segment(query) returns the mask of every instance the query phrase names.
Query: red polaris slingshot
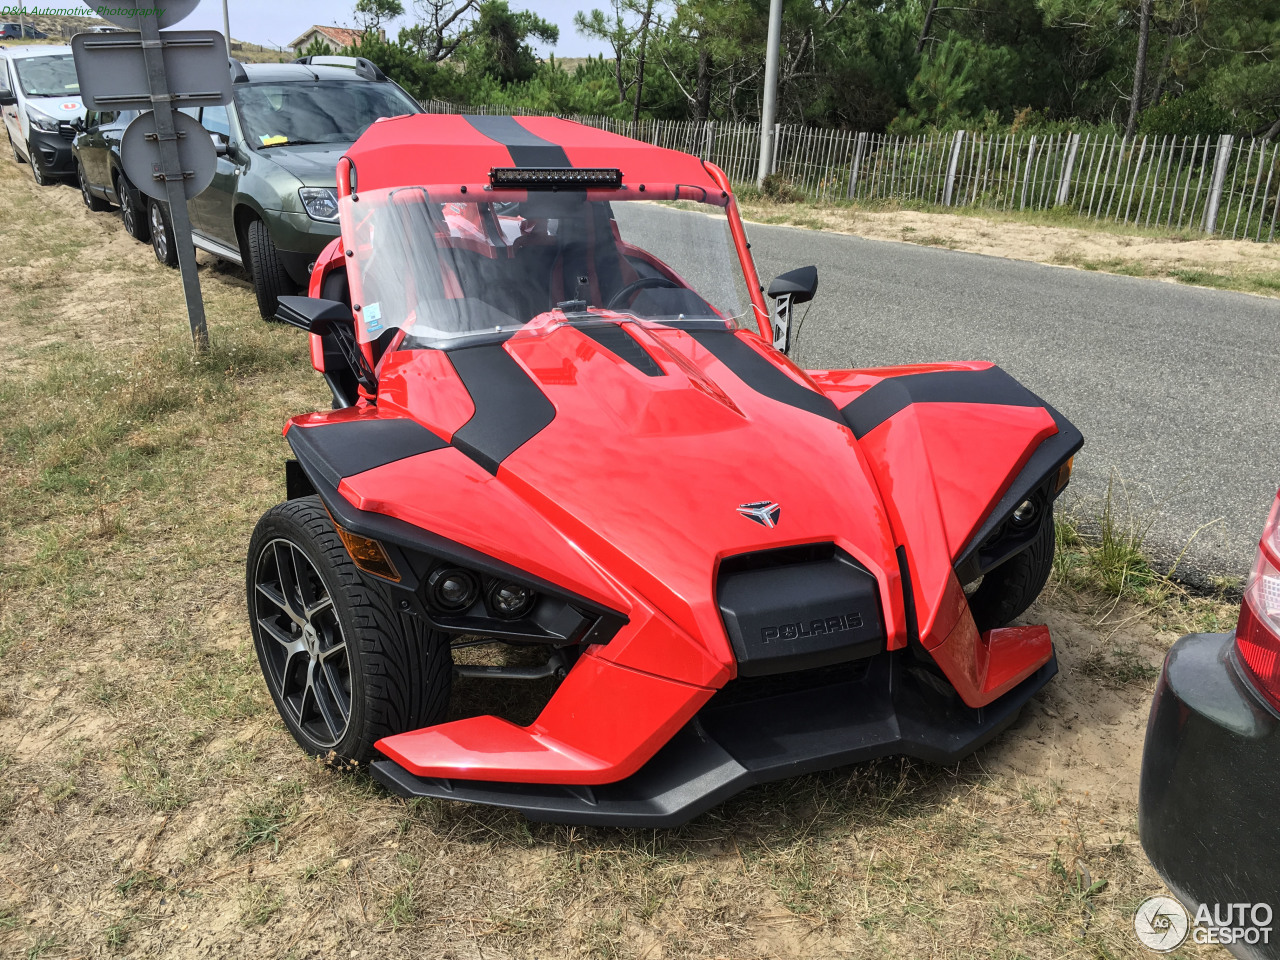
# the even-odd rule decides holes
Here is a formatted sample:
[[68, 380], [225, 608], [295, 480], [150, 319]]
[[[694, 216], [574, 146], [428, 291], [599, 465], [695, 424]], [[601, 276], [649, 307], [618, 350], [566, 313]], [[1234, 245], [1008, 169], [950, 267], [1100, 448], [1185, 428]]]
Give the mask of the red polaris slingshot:
[[[762, 289], [726, 174], [700, 159], [559, 119], [424, 115], [377, 121], [337, 164], [341, 235], [313, 267], [308, 297], [282, 297], [278, 318], [311, 333], [312, 361], [331, 387], [334, 408], [288, 422], [287, 502], [271, 509], [254, 530], [246, 568], [250, 622], [264, 677], [288, 729], [307, 752], [362, 763], [391, 791], [513, 808], [538, 821], [646, 826], [677, 825], [752, 784], [896, 753], [949, 764], [998, 735], [1057, 670], [1047, 628], [1011, 625], [1043, 588], [1054, 554], [1053, 508], [1083, 437], [1067, 420], [997, 367], [980, 361], [841, 371], [802, 370], [786, 356], [792, 307], [815, 296], [815, 268], [792, 270]], [[490, 714], [448, 719], [455, 675], [554, 682], [545, 707], [527, 726]], [[510, 646], [534, 648], [488, 665], [454, 664], [454, 654]]]

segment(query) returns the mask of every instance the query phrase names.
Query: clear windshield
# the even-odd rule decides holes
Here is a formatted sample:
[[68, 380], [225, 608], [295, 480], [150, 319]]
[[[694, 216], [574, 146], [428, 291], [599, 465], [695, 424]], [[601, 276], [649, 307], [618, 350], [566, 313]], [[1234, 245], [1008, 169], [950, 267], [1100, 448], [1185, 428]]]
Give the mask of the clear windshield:
[[398, 327], [407, 331], [404, 347], [428, 347], [475, 334], [514, 331], [526, 326], [620, 317], [686, 325], [736, 325], [749, 301], [723, 208], [703, 203], [691, 211], [648, 201], [589, 199], [583, 192], [486, 191], [482, 201], [438, 197], [434, 188], [406, 187], [366, 192], [341, 202], [344, 243], [354, 254], [353, 296], [361, 307], [361, 338], [371, 341]]
[[338, 80], [315, 82], [262, 82], [236, 86], [234, 96], [244, 134], [249, 143], [259, 148], [292, 144], [354, 142], [376, 119], [420, 112], [417, 107], [395, 84]]
[[48, 97], [78, 95], [80, 90], [72, 54], [16, 58], [14, 62], [23, 92], [27, 97]]

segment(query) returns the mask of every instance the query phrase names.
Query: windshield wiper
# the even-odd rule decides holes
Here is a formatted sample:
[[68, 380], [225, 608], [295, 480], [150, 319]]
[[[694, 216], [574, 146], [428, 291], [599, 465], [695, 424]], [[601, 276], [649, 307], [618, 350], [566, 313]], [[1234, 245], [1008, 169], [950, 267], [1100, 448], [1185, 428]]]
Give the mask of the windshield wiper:
[[290, 139], [280, 142], [273, 142], [264, 144], [260, 144], [259, 149], [266, 149], [274, 147], [290, 146], [295, 145], [315, 145], [329, 143], [333, 141], [323, 141], [300, 138], [298, 139]]

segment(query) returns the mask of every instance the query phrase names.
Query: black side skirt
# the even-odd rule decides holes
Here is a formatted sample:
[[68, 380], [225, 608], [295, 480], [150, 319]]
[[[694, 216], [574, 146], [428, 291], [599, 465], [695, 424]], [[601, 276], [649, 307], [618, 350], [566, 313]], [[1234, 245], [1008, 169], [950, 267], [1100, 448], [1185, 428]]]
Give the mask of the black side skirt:
[[678, 826], [752, 785], [891, 755], [903, 755], [941, 764], [953, 763], [987, 743], [1015, 720], [1023, 705], [1057, 673], [1056, 658], [996, 702], [976, 711], [965, 706], [940, 678], [913, 664], [906, 650], [878, 656], [820, 686], [799, 685], [776, 678], [783, 689], [776, 693], [760, 680], [735, 681], [722, 691], [636, 774], [617, 783], [593, 787], [418, 778], [388, 758], [372, 762], [372, 776], [401, 797], [427, 796], [515, 809], [534, 821], [650, 828]]

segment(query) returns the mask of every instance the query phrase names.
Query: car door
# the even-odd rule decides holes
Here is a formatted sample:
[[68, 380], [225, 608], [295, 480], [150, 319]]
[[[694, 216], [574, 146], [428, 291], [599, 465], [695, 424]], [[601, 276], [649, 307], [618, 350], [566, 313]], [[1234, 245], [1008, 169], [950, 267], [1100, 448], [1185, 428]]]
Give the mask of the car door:
[[[239, 176], [239, 169], [234, 159], [226, 153], [217, 158], [213, 180], [207, 188], [189, 203], [193, 226], [197, 233], [239, 251], [233, 219], [233, 203]], [[204, 107], [199, 118], [202, 125], [218, 143], [225, 145], [232, 139], [231, 120], [226, 106]]]
[[78, 155], [88, 181], [95, 191], [100, 191], [108, 185], [108, 176], [106, 146], [103, 129], [113, 121], [117, 114], [90, 110], [86, 115], [86, 129], [78, 139]]

